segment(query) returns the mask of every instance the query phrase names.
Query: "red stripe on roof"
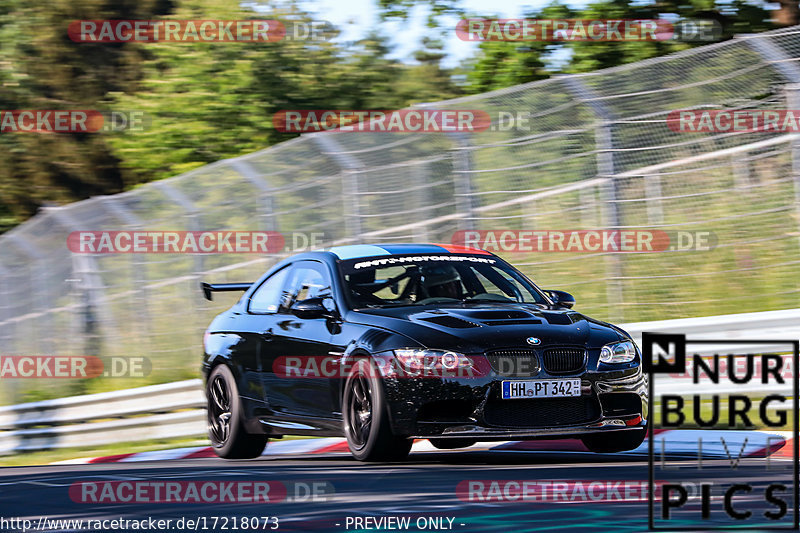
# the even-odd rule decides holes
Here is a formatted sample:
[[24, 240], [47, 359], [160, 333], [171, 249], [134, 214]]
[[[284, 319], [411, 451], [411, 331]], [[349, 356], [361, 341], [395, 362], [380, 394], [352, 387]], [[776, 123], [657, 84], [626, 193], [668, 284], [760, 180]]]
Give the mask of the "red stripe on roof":
[[482, 255], [492, 255], [491, 253], [481, 249], [464, 246], [449, 244], [436, 244], [443, 248], [447, 251], [451, 253], [477, 254]]

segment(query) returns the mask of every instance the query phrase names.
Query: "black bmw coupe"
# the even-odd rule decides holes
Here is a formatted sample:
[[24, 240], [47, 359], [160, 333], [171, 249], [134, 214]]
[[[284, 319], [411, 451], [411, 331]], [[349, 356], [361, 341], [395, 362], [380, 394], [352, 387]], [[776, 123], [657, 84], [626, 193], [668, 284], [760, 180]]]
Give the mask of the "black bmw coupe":
[[345, 436], [353, 456], [362, 461], [388, 461], [406, 458], [414, 438], [425, 438], [441, 450], [469, 446], [477, 441], [579, 438], [593, 452], [615, 452], [637, 448], [645, 438], [647, 395], [639, 349], [624, 330], [573, 311], [574, 298], [562, 291], [544, 291], [502, 259], [483, 250], [438, 244], [348, 245], [296, 255], [280, 262], [254, 283], [202, 284], [207, 299], [216, 291], [245, 291], [232, 307], [214, 318], [205, 335], [203, 369], [206, 385], [209, 435], [216, 454], [225, 458], [251, 458], [261, 455], [268, 440], [286, 435]]

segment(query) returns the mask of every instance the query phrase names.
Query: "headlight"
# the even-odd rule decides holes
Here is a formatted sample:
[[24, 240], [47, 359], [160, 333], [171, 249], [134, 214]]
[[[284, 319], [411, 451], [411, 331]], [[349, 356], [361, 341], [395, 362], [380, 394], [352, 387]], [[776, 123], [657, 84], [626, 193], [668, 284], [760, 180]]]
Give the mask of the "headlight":
[[459, 368], [467, 368], [472, 367], [472, 362], [469, 358], [462, 354], [450, 351], [419, 349], [401, 349], [393, 351], [396, 357], [406, 369], [414, 371], [437, 369], [453, 370]]
[[636, 356], [636, 347], [632, 341], [625, 341], [623, 342], [608, 344], [602, 347], [600, 354], [600, 361], [604, 363], [625, 363], [633, 361]]

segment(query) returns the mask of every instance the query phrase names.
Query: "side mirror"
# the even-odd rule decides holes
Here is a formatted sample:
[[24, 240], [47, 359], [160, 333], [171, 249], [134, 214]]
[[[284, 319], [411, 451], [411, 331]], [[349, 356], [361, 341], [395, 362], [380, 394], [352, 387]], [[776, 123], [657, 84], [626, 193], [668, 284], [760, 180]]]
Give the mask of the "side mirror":
[[549, 290], [545, 291], [550, 298], [556, 306], [567, 308], [572, 308], [575, 304], [575, 298], [570, 294], [566, 292], [557, 290]]
[[335, 307], [331, 298], [310, 298], [296, 302], [289, 309], [291, 313], [299, 318], [304, 319], [329, 318], [335, 316]]

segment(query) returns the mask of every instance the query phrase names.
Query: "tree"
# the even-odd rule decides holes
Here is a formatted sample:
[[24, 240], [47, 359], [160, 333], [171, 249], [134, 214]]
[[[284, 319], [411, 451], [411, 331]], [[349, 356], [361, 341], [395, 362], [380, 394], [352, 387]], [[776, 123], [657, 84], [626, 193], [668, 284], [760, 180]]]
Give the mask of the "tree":
[[[480, 43], [477, 54], [462, 65], [468, 74], [464, 89], [470, 93], [477, 93], [546, 78], [558, 72], [586, 72], [642, 60], [705, 44], [707, 42], [655, 41], [625, 42], [484, 42]], [[714, 20], [722, 26], [722, 38], [729, 38], [736, 33], [751, 33], [765, 31], [774, 27], [769, 21], [769, 12], [760, 5], [738, 0], [717, 3], [713, 0], [653, 0], [646, 2], [627, 0], [609, 0], [592, 3], [581, 9], [573, 9], [555, 0], [541, 9], [525, 13], [523, 17], [531, 19], [624, 19], [693, 18]], [[467, 18], [492, 18], [491, 14], [465, 13], [457, 1], [439, 2], [432, 0], [378, 0], [385, 18], [402, 17], [415, 5], [429, 8], [429, 24], [442, 26], [446, 17], [459, 14]], [[781, 7], [789, 10], [791, 6]]]
[[[297, 133], [284, 133], [273, 128], [272, 119], [277, 111], [317, 109], [399, 109], [414, 103], [441, 99], [460, 94], [447, 71], [440, 68], [441, 44], [431, 41], [418, 56], [420, 65], [406, 65], [389, 57], [391, 49], [386, 38], [375, 31], [354, 44], [337, 44], [330, 40], [314, 41], [291, 40], [254, 44], [148, 44], [151, 55], [143, 64], [144, 75], [136, 89], [119, 95], [115, 104], [122, 108], [143, 109], [152, 120], [146, 131], [114, 137], [111, 141], [125, 168], [144, 181], [172, 176], [211, 162], [252, 152], [294, 137]], [[312, 22], [313, 16], [295, 6], [266, 14], [229, 8], [221, 9], [206, 0], [206, 10], [190, 12], [193, 18], [277, 18], [287, 25]], [[189, 18], [187, 8], [181, 3], [175, 9], [175, 18]]]
[[[68, 38], [66, 28], [69, 21], [96, 18], [153, 18], [169, 10], [169, 3], [157, 0], [139, 2], [125, 1], [108, 5], [103, 2], [75, 2], [57, 0], [46, 5], [15, 0], [7, 0], [0, 9], [0, 76], [4, 89], [0, 96], [0, 109], [102, 109], [108, 92], [125, 90], [138, 76], [141, 51], [129, 45], [99, 45], [75, 43]], [[72, 133], [45, 134], [20, 132], [0, 134], [0, 149], [4, 154], [4, 164], [0, 169], [0, 231], [30, 216], [46, 201], [68, 202], [94, 195], [120, 192], [128, 183], [120, 167], [120, 161], [104, 138], [98, 134]]]
[[293, 3], [282, 3], [280, 9], [267, 5], [248, 5], [219, 0], [123, 0], [112, 5], [100, 0], [56, 0], [46, 7], [17, 0], [5, 0], [0, 6], [0, 81], [5, 89], [0, 95], [0, 109], [110, 109], [145, 112], [145, 130], [104, 134], [57, 134], [17, 133], [0, 135], [5, 164], [0, 169], [0, 232], [34, 214], [45, 203], [66, 203], [96, 195], [112, 194], [155, 179], [169, 177], [212, 162], [262, 149], [297, 135], [278, 132], [271, 125], [275, 112], [290, 109], [392, 109], [461, 94], [451, 80], [451, 73], [441, 67], [442, 46], [434, 40], [426, 42], [417, 57], [419, 64], [409, 66], [389, 57], [391, 49], [386, 38], [375, 32], [356, 43], [337, 44], [328, 39], [314, 42], [287, 39], [271, 43], [159, 43], [91, 44], [71, 42], [66, 31], [69, 21], [85, 19], [220, 19], [225, 20], [279, 18], [287, 23], [311, 21], [313, 17]]

